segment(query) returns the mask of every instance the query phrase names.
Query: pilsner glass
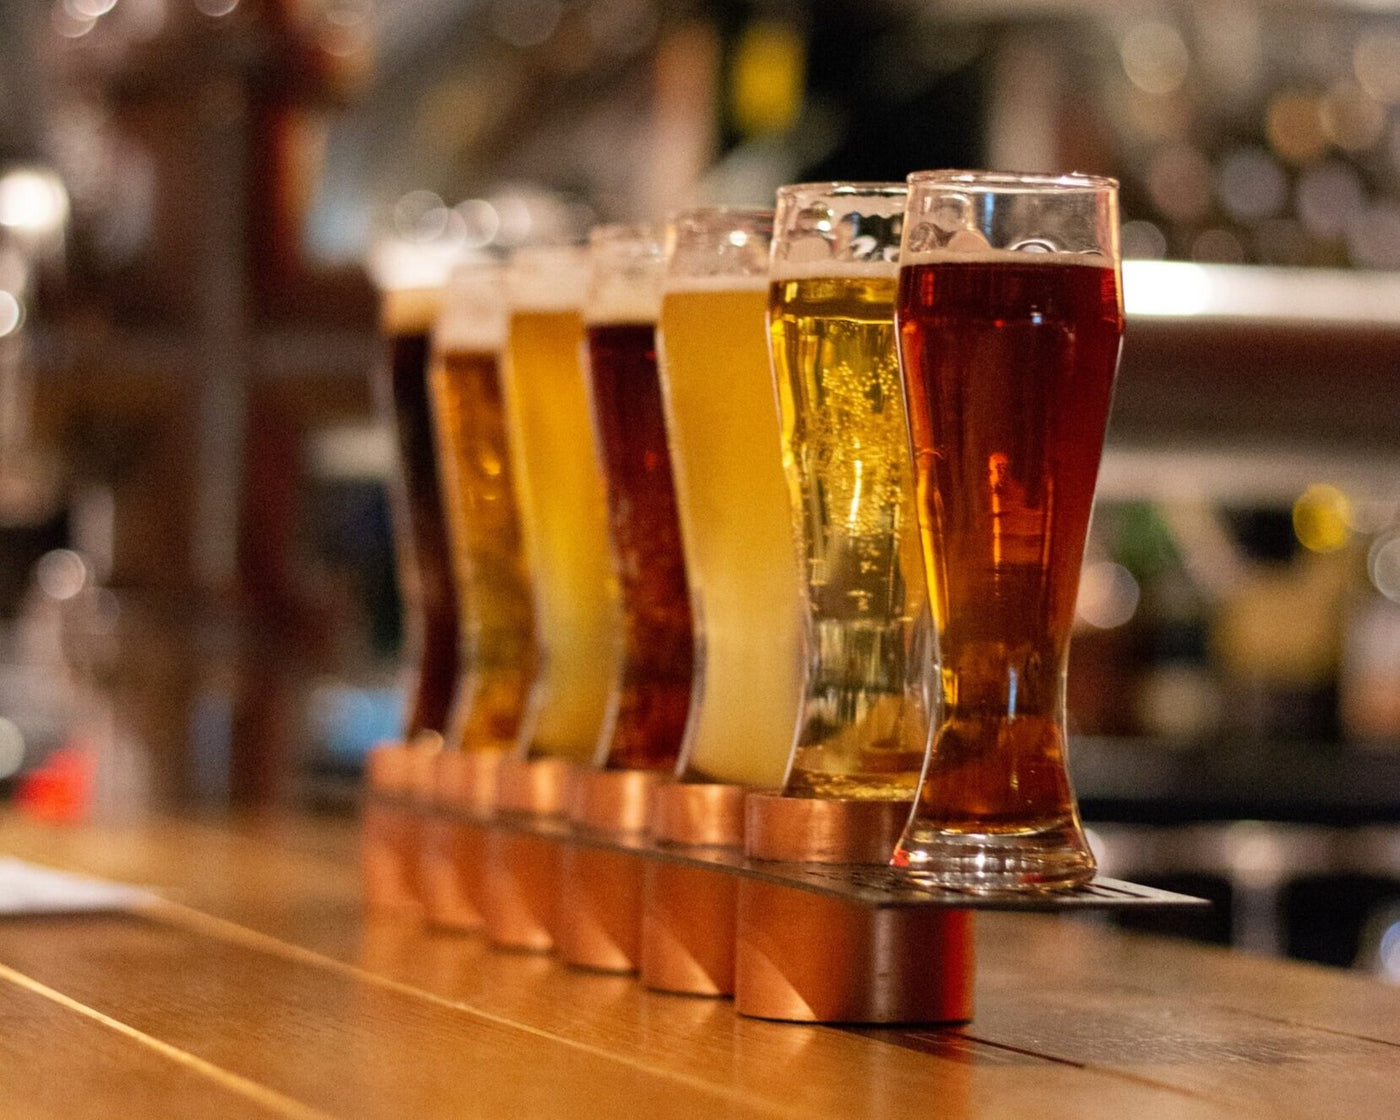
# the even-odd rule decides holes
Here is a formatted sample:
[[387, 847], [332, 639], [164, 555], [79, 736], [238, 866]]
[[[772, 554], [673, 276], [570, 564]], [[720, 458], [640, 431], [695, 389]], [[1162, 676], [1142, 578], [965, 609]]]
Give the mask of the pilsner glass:
[[770, 277], [769, 324], [793, 527], [806, 597], [807, 657], [802, 722], [783, 789], [785, 796], [912, 799], [927, 746], [928, 714], [921, 688], [920, 639], [927, 636], [927, 589], [923, 577], [904, 404], [893, 323], [900, 232], [906, 196], [905, 184], [825, 184], [790, 185], [779, 189]]
[[509, 433], [529, 566], [532, 573], [539, 663], [519, 738], [520, 753], [527, 758], [552, 757], [583, 763], [592, 760], [602, 731], [617, 661], [620, 638], [616, 586], [609, 549], [605, 495], [581, 359], [585, 340], [581, 313], [588, 277], [587, 252], [581, 247], [534, 247], [515, 251], [505, 276], [510, 309], [504, 365]]
[[484, 260], [458, 266], [447, 285], [435, 333], [429, 383], [439, 454], [439, 466], [459, 604], [461, 674], [446, 738], [448, 746], [469, 750], [502, 750], [515, 744], [535, 664], [533, 613], [513, 482], [514, 470], [508, 449], [499, 357], [507, 332], [503, 265]]
[[678, 769], [683, 780], [772, 787], [780, 785], [798, 721], [800, 684], [800, 603], [766, 334], [767, 273], [773, 214], [768, 211], [710, 209], [684, 212], [670, 222], [665, 290], [659, 324], [660, 369], [680, 507], [680, 521], [696, 634], [696, 665], [691, 714]]
[[693, 664], [692, 627], [674, 484], [657, 370], [656, 323], [660, 308], [664, 258], [661, 236], [650, 227], [611, 225], [594, 230], [589, 240], [592, 274], [584, 310], [588, 344], [591, 401], [605, 477], [611, 535], [622, 606], [623, 654], [613, 699], [610, 726], [599, 743], [598, 764], [611, 769], [672, 770], [677, 762], [688, 711]]
[[1091, 879], [1095, 867], [1081, 827], [1066, 765], [1065, 679], [1071, 623], [1123, 329], [1115, 181], [1085, 176], [1040, 176], [946, 171], [910, 175], [896, 315], [908, 407], [928, 581], [936, 624], [943, 706], [914, 809], [894, 861], [941, 886], [989, 892], [1065, 888]]
[[405, 611], [407, 659], [417, 667], [417, 676], [407, 704], [404, 739], [411, 742], [427, 732], [442, 733], [446, 727], [458, 676], [458, 614], [448, 538], [443, 511], [427, 379], [431, 332], [441, 306], [441, 286], [398, 288], [388, 285], [381, 296], [381, 329], [388, 342], [388, 363], [375, 383], [381, 407], [392, 419], [399, 471], [391, 494], [395, 529], [396, 564]]

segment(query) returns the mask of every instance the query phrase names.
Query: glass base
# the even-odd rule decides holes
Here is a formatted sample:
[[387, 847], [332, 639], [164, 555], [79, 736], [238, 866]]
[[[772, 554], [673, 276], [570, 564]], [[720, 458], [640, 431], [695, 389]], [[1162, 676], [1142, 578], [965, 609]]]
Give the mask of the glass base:
[[1031, 830], [1006, 833], [983, 833], [943, 831], [912, 821], [892, 858], [893, 866], [907, 870], [917, 881], [942, 888], [988, 894], [1037, 892], [1071, 888], [1091, 881], [1097, 867], [1078, 821], [1070, 818]]

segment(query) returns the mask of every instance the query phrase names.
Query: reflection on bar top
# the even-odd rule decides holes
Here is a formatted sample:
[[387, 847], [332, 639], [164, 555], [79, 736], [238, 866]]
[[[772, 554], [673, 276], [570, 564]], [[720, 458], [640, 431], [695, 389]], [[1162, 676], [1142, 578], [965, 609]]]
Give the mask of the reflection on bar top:
[[1314, 323], [1400, 325], [1400, 273], [1135, 260], [1123, 262], [1123, 286], [1126, 311], [1129, 317], [1282, 320]]

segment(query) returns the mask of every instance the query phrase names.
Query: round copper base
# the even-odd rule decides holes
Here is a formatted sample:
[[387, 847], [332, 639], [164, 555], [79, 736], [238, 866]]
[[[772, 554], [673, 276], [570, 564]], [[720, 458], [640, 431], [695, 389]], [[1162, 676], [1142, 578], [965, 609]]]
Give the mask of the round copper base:
[[736, 1009], [745, 1016], [788, 1021], [884, 1024], [950, 1023], [970, 1020], [973, 1012], [974, 959], [973, 912], [966, 910], [872, 908], [812, 892], [745, 878], [739, 884], [735, 987]]
[[410, 782], [410, 749], [400, 741], [387, 741], [375, 745], [366, 758], [365, 781], [368, 795], [362, 811], [360, 837], [360, 858], [363, 902], [370, 911], [421, 912], [418, 876], [419, 871], [413, 815], [405, 802]]
[[500, 812], [526, 813], [541, 816], [558, 816], [566, 812], [574, 764], [559, 758], [520, 759], [512, 757], [501, 760], [498, 765], [495, 807]]
[[425, 914], [429, 923], [440, 928], [461, 931], [472, 931], [482, 928], [483, 922], [478, 902], [469, 895], [461, 867], [472, 857], [463, 850], [464, 826], [446, 814], [428, 817], [422, 826], [423, 847], [420, 870]]
[[[640, 854], [579, 844], [564, 846], [555, 945], [565, 963], [596, 970], [624, 973], [637, 970], [640, 945], [644, 859]], [[579, 769], [574, 774], [570, 790], [569, 817], [575, 829], [610, 836], [641, 835], [646, 825], [653, 790], [666, 776], [655, 771]]]
[[437, 757], [435, 780], [435, 801], [439, 806], [474, 814], [485, 814], [491, 811], [496, 803], [499, 768], [506, 756], [499, 750], [468, 751], [458, 750], [444, 750]]
[[366, 801], [362, 812], [360, 832], [360, 859], [363, 903], [369, 911], [395, 911], [417, 914], [422, 910], [417, 851], [418, 833], [415, 820], [417, 813], [398, 801], [378, 800], [372, 797]]
[[[725, 996], [733, 992], [737, 878], [721, 871], [650, 860], [644, 870], [640, 975], [643, 985], [655, 990], [705, 996]], [[676, 782], [660, 785], [653, 794], [650, 834], [659, 845], [741, 848], [743, 841], [745, 788], [732, 784]]]
[[639, 853], [577, 845], [565, 845], [561, 860], [560, 892], [555, 933], [556, 950], [565, 963], [601, 971], [628, 973], [637, 970], [640, 954], [642, 897], [645, 860]]
[[652, 990], [711, 997], [728, 996], [734, 992], [737, 877], [722, 871], [649, 860], [644, 871], [640, 959], [639, 968], [641, 983]]
[[572, 824], [577, 828], [609, 834], [640, 834], [647, 829], [654, 792], [668, 777], [661, 772], [633, 769], [580, 769], [575, 770], [569, 791], [568, 815]]
[[668, 782], [657, 786], [652, 796], [649, 833], [657, 842], [689, 846], [712, 846], [737, 847], [743, 845], [745, 788], [738, 785], [715, 783]]
[[494, 943], [505, 948], [545, 952], [553, 949], [560, 851], [558, 841], [526, 832], [497, 828], [490, 830], [485, 866], [482, 913], [487, 934]]
[[888, 864], [910, 813], [910, 801], [800, 798], [767, 793], [750, 793], [745, 800], [746, 817], [745, 854], [755, 859], [813, 863], [859, 863]]

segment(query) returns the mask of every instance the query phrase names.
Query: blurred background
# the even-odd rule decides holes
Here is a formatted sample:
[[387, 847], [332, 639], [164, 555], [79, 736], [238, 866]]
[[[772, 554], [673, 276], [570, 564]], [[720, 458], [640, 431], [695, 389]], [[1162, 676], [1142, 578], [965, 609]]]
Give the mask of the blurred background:
[[394, 465], [368, 389], [379, 354], [369, 259], [398, 245], [497, 250], [703, 202], [769, 204], [777, 184], [814, 178], [897, 179], [920, 167], [1076, 168], [1122, 179], [1129, 330], [1085, 575], [1071, 671], [1072, 771], [1108, 873], [1209, 895], [1221, 905], [1177, 923], [1178, 934], [1400, 976], [1400, 4], [1385, 0], [1129, 3], [1051, 0], [725, 0], [5, 0], [0, 6], [0, 797], [53, 821], [124, 818], [175, 805], [195, 812], [300, 805], [350, 812], [364, 750], [399, 727], [401, 629], [384, 488]]

